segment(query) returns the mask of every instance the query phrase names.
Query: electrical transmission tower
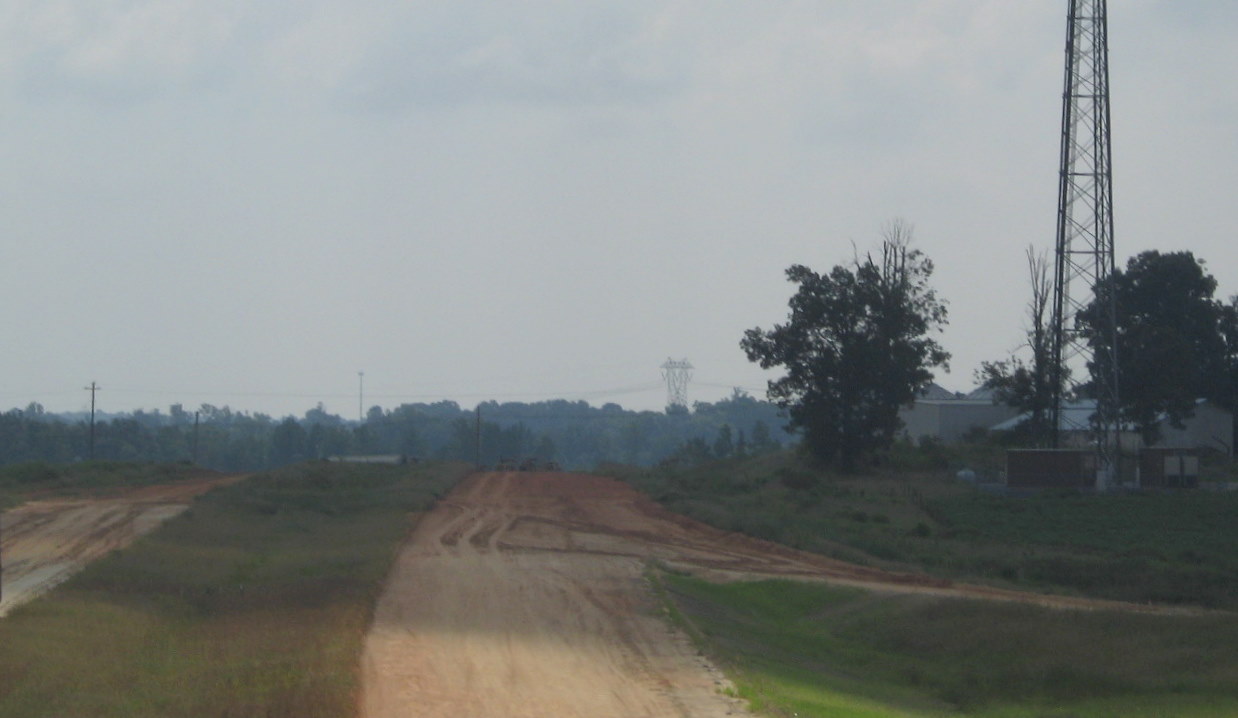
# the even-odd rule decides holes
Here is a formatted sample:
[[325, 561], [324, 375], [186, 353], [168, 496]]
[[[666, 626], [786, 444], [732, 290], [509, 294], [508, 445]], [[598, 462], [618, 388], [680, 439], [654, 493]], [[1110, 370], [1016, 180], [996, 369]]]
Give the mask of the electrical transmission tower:
[[693, 367], [687, 359], [676, 361], [668, 358], [666, 362], [661, 366], [664, 378], [667, 384], [667, 405], [687, 408], [687, 389]]
[[[1051, 381], [1055, 391], [1052, 415], [1056, 447], [1062, 428], [1085, 429], [1071, 426], [1062, 405], [1090, 378], [1087, 392], [1097, 403], [1090, 421], [1097, 453], [1097, 488], [1108, 488], [1116, 479], [1120, 450], [1118, 409], [1119, 405], [1115, 297], [1107, 288], [1115, 266], [1114, 252], [1107, 17], [1106, 0], [1070, 0], [1063, 105], [1052, 329], [1053, 356]], [[1084, 337], [1078, 319], [1080, 313], [1094, 304], [1089, 314], [1092, 338]]]

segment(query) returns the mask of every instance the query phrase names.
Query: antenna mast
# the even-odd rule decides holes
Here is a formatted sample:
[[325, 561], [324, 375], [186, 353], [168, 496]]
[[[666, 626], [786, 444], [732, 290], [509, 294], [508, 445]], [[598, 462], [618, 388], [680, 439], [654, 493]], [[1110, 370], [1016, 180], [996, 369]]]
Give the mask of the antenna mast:
[[[1068, 365], [1075, 364], [1078, 377], [1091, 376], [1087, 391], [1096, 401], [1096, 410], [1090, 421], [1097, 453], [1097, 489], [1107, 489], [1116, 482], [1119, 457], [1119, 404], [1115, 296], [1107, 288], [1115, 266], [1114, 254], [1107, 13], [1107, 0], [1070, 0], [1063, 105], [1052, 329], [1053, 359], [1051, 368], [1054, 397], [1052, 413], [1055, 446], [1061, 445], [1059, 434], [1067, 420], [1062, 409], [1070, 394], [1077, 394], [1085, 382], [1074, 378]], [[1094, 335], [1091, 345], [1081, 331], [1077, 316], [1095, 301]], [[1079, 367], [1080, 357], [1088, 366]]]

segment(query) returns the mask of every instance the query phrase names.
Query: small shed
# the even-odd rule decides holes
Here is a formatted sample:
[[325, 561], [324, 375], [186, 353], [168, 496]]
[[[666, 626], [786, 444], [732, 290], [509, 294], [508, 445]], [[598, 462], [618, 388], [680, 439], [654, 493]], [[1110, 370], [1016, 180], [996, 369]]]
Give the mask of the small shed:
[[1144, 448], [1139, 453], [1138, 474], [1140, 488], [1197, 488], [1199, 481], [1200, 451], [1194, 449], [1172, 448]]

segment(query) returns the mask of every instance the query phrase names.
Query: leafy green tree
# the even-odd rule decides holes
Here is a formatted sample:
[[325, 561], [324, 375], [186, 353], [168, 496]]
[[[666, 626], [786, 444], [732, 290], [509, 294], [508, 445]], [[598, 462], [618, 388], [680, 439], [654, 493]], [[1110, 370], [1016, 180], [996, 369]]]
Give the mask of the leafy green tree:
[[730, 458], [735, 452], [735, 448], [732, 430], [729, 424], [720, 427], [713, 443], [712, 448], [713, 455], [720, 459]]
[[790, 320], [769, 330], [749, 329], [740, 344], [750, 360], [766, 368], [783, 367], [787, 375], [769, 382], [768, 396], [787, 411], [792, 425], [802, 433], [805, 445], [815, 456], [851, 472], [868, 456], [892, 443], [900, 424], [898, 408], [911, 403], [933, 377], [931, 368], [945, 365], [949, 356], [930, 335], [946, 324], [946, 308], [928, 283], [934, 266], [925, 255], [909, 247], [911, 227], [898, 221], [888, 227], [876, 259], [871, 253], [855, 259], [851, 266], [836, 266], [827, 274], [818, 274], [799, 264], [787, 269], [787, 278], [799, 287], [790, 301]]
[[538, 440], [536, 448], [533, 453], [536, 458], [544, 462], [552, 461], [556, 459], [557, 451], [554, 441], [548, 436], [543, 436]]
[[708, 443], [702, 438], [697, 437], [687, 440], [676, 453], [675, 456], [681, 461], [689, 465], [698, 465], [710, 462], [715, 458]]
[[287, 417], [273, 431], [270, 441], [272, 463], [277, 466], [294, 462], [305, 458], [307, 435], [303, 427], [292, 417]]
[[[1219, 329], [1225, 348], [1222, 376], [1211, 398], [1233, 413], [1238, 414], [1238, 296], [1233, 296], [1228, 303], [1219, 305]], [[1238, 422], [1234, 422], [1230, 443], [1231, 452], [1238, 448]]]
[[753, 424], [752, 433], [751, 445], [753, 453], [760, 454], [766, 453], [778, 447], [777, 442], [773, 439], [768, 424], [763, 421], [759, 420]]
[[[1130, 258], [1124, 271], [1116, 270], [1104, 292], [1116, 292], [1117, 357], [1122, 418], [1137, 426], [1146, 444], [1157, 441], [1157, 427], [1163, 415], [1176, 427], [1193, 414], [1197, 398], [1220, 397], [1225, 392], [1226, 362], [1226, 342], [1221, 330], [1223, 308], [1213, 297], [1218, 282], [1205, 270], [1205, 263], [1188, 251], [1166, 253], [1150, 250]], [[1104, 347], [1107, 339], [1097, 331], [1102, 302], [1094, 302], [1077, 318], [1082, 331], [1094, 347]]]

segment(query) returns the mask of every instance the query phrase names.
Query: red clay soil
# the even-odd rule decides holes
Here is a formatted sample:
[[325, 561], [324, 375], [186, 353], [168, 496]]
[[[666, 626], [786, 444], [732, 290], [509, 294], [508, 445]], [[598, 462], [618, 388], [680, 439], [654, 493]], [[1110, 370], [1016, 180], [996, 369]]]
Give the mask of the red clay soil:
[[13, 608], [53, 588], [91, 561], [115, 549], [123, 547], [189, 506], [193, 498], [219, 485], [236, 481], [241, 477], [214, 477], [120, 491], [103, 498], [55, 499], [32, 501], [4, 513], [0, 518], [0, 560], [2, 567], [0, 578], [0, 617]]

